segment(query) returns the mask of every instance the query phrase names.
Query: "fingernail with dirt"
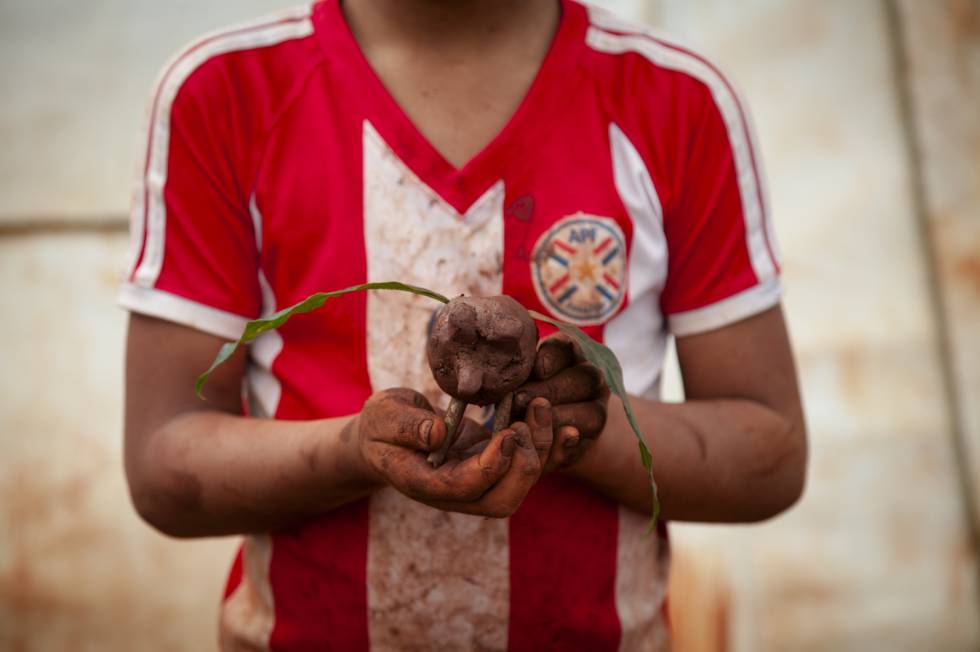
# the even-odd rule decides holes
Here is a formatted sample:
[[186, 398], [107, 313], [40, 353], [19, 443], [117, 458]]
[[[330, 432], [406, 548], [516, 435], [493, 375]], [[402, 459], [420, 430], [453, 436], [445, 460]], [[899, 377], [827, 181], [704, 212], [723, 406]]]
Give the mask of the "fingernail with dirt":
[[564, 448], [573, 448], [578, 445], [580, 440], [578, 436], [574, 436], [566, 440], [564, 444]]
[[512, 456], [514, 452], [516, 445], [515, 438], [511, 436], [505, 438], [501, 445], [501, 451], [503, 456], [508, 457]]
[[425, 420], [419, 424], [418, 431], [421, 443], [426, 449], [430, 448], [430, 437], [433, 424], [432, 420]]

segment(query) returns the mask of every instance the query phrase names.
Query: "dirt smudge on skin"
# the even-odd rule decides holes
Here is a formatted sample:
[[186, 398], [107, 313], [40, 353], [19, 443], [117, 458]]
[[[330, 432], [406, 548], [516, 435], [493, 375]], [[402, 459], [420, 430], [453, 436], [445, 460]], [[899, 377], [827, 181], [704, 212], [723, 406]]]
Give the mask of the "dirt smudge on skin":
[[[319, 443], [315, 438], [302, 446], [300, 450], [300, 454], [308, 470], [312, 472], [316, 472], [318, 467], [318, 457]], [[341, 441], [348, 442], [350, 438], [350, 429], [353, 422], [348, 422], [343, 427], [340, 434]]]
[[193, 473], [177, 469], [172, 470], [173, 491], [169, 494], [173, 505], [181, 510], [192, 511], [200, 510], [203, 503], [203, 488], [201, 480]]
[[346, 423], [343, 427], [340, 434], [341, 442], [348, 443], [353, 435], [354, 427], [354, 421], [353, 419]]

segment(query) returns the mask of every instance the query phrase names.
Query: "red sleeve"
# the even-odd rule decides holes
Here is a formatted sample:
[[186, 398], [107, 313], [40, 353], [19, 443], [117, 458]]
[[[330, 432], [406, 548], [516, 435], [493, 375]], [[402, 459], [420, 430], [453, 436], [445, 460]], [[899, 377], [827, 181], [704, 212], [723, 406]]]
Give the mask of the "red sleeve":
[[661, 300], [671, 331], [676, 335], [686, 335], [714, 329], [756, 314], [775, 305], [780, 299], [779, 269], [769, 226], [764, 185], [750, 124], [738, 97], [720, 75], [715, 88], [704, 87], [696, 108], [690, 135], [680, 140], [687, 149], [675, 158], [682, 162], [673, 183], [677, 198], [664, 217], [664, 229], [668, 245], [668, 272]]
[[194, 67], [194, 52], [177, 59], [162, 77], [151, 108], [145, 171], [133, 200], [131, 265], [121, 292], [120, 304], [129, 310], [187, 325], [222, 337], [238, 338], [246, 320], [257, 317], [261, 308], [261, 293], [258, 280], [258, 247], [249, 207], [250, 187], [247, 148], [233, 100], [234, 81], [215, 58]]

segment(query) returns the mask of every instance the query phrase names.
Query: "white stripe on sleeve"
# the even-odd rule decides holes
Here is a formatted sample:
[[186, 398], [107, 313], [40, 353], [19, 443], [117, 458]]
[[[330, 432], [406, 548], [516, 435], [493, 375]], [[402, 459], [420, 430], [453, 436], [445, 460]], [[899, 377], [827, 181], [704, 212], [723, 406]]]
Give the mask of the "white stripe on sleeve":
[[162, 319], [194, 328], [230, 340], [237, 340], [242, 333], [248, 320], [246, 317], [211, 307], [201, 303], [161, 290], [136, 285], [132, 283], [124, 283], [118, 298], [118, 304], [123, 308], [133, 312]]
[[[159, 81], [153, 114], [150, 120], [150, 137], [148, 141], [148, 161], [143, 183], [146, 198], [137, 197], [134, 209], [134, 249], [139, 245], [142, 249], [142, 258], [132, 280], [138, 285], [147, 288], [153, 287], [160, 273], [164, 257], [166, 214], [164, 191], [167, 179], [171, 114], [173, 103], [181, 87], [196, 69], [214, 57], [231, 52], [274, 45], [289, 40], [309, 36], [313, 31], [312, 21], [308, 18], [311, 8], [307, 6], [204, 37], [177, 57]], [[136, 250], [131, 257], [133, 265], [140, 257]], [[146, 215], [142, 215], [145, 203]]]
[[659, 381], [667, 344], [659, 302], [667, 276], [668, 250], [663, 228], [663, 214], [660, 200], [645, 164], [637, 150], [616, 124], [610, 124], [609, 133], [615, 188], [634, 226], [629, 256], [628, 279], [628, 306], [605, 325], [602, 337], [623, 364], [624, 382], [629, 393], [652, 398], [659, 398]]

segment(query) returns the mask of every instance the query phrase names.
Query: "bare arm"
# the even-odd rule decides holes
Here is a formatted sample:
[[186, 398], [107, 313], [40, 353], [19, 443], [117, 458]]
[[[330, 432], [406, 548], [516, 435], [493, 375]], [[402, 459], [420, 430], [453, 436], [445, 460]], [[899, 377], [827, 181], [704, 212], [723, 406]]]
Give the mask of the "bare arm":
[[[790, 507], [800, 496], [804, 487], [807, 452], [806, 432], [793, 359], [781, 309], [777, 307], [718, 330], [678, 339], [677, 347], [687, 401], [673, 405], [631, 397], [631, 404], [652, 453], [663, 514], [666, 519], [711, 522], [748, 522], [766, 519]], [[627, 425], [620, 403], [614, 396], [609, 403], [607, 426], [580, 463], [566, 470], [609, 496], [640, 511], [649, 513], [651, 502], [648, 480], [639, 459], [635, 437]]]
[[194, 378], [211, 362], [222, 340], [173, 323], [133, 314], [130, 319], [126, 371], [125, 467], [135, 508], [146, 521], [167, 535], [189, 537], [275, 530], [322, 514], [389, 484], [414, 500], [445, 510], [495, 517], [512, 515], [540, 475], [552, 443], [551, 407], [540, 399], [524, 421], [491, 435], [468, 419], [461, 440], [483, 441], [478, 450], [452, 450], [448, 461], [435, 470], [426, 463], [426, 457], [446, 436], [445, 422], [419, 393], [401, 387], [373, 393], [357, 415], [310, 421], [282, 421], [241, 417], [241, 386], [245, 362], [243, 351], [212, 374], [206, 389], [209, 400], [206, 404], [193, 395]]
[[241, 383], [245, 365], [243, 350], [213, 374], [206, 388], [208, 402], [201, 402], [193, 392], [194, 379], [208, 364], [223, 341], [214, 336], [160, 320], [133, 314], [129, 325], [126, 372], [125, 464], [134, 505], [143, 518], [165, 533], [177, 536], [200, 536], [271, 530], [328, 510], [365, 495], [377, 485], [344, 429], [352, 417], [307, 421], [277, 421], [241, 417]]

